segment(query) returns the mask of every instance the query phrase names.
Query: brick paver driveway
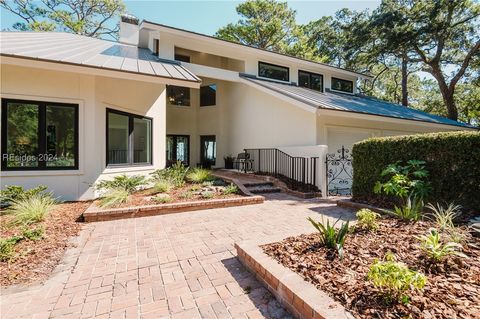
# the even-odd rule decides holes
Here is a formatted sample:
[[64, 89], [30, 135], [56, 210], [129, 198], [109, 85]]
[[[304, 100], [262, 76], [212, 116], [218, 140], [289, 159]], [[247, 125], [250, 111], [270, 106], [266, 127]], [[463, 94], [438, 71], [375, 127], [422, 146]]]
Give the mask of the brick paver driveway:
[[10, 289], [2, 291], [1, 318], [140, 318], [284, 318], [289, 317], [285, 311], [239, 262], [235, 257], [234, 242], [254, 239], [293, 235], [314, 230], [305, 219], [309, 216], [318, 218], [323, 214], [332, 218], [352, 218], [351, 213], [334, 205], [316, 200], [302, 200], [282, 194], [268, 196], [269, 200], [259, 205], [200, 211], [187, 213], [86, 224], [78, 241], [78, 247], [67, 251], [64, 265], [44, 284], [18, 290]]

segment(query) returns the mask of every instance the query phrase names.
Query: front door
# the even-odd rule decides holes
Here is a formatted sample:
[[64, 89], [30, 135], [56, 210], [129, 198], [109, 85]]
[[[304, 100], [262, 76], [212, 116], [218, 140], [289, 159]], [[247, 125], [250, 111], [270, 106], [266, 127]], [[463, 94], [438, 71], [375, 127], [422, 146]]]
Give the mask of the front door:
[[209, 168], [215, 165], [216, 159], [216, 139], [215, 135], [209, 135], [207, 136], [201, 136], [200, 139], [201, 146], [200, 152], [201, 150], [200, 158], [202, 167]]
[[189, 135], [167, 135], [166, 151], [167, 167], [172, 165], [179, 161], [183, 163], [186, 167], [189, 165]]

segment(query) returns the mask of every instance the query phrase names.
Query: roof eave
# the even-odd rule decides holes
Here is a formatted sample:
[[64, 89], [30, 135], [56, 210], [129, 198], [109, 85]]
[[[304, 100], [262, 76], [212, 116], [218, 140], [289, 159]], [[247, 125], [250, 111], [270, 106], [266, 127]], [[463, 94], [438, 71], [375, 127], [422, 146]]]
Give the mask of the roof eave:
[[195, 81], [176, 79], [162, 76], [124, 70], [93, 66], [62, 61], [54, 61], [46, 59], [29, 57], [10, 54], [0, 53], [1, 60], [1, 64], [6, 64], [29, 67], [71, 72], [112, 77], [117, 78], [131, 80], [136, 80], [144, 82], [182, 86], [192, 88], [200, 88], [201, 80], [197, 78]]

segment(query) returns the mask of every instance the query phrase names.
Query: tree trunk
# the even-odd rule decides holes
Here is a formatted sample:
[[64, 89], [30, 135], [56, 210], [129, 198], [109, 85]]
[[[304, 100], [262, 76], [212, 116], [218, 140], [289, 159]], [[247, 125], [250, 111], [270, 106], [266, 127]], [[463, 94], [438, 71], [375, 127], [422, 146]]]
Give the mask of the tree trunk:
[[405, 52], [402, 55], [402, 60], [401, 71], [402, 77], [401, 81], [402, 97], [402, 105], [404, 106], [408, 106], [408, 88], [407, 84], [408, 78], [408, 58]]
[[458, 111], [454, 99], [454, 94], [455, 86], [448, 86], [439, 67], [435, 65], [431, 65], [432, 69], [430, 72], [436, 79], [439, 85], [439, 88], [442, 95], [443, 101], [445, 105], [447, 110], [447, 114], [448, 118], [457, 121], [458, 119]]

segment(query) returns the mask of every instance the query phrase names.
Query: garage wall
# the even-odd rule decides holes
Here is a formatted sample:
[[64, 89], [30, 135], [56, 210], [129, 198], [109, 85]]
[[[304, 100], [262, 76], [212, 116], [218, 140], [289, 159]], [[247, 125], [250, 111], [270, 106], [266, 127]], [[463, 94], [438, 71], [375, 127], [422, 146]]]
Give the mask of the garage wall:
[[[131, 174], [145, 174], [164, 166], [165, 140], [157, 136], [165, 136], [165, 89], [164, 85], [115, 79], [95, 76], [8, 65], [1, 65], [1, 98], [9, 98], [57, 102], [74, 103], [79, 104], [79, 170], [51, 171], [0, 171], [0, 184], [2, 188], [6, 185], [19, 185], [29, 188], [42, 184], [47, 186], [57, 196], [64, 200], [87, 199], [92, 198], [94, 194], [91, 185], [101, 179], [110, 178], [117, 174], [127, 172]], [[110, 169], [106, 169], [106, 107], [153, 117], [153, 166]]]

